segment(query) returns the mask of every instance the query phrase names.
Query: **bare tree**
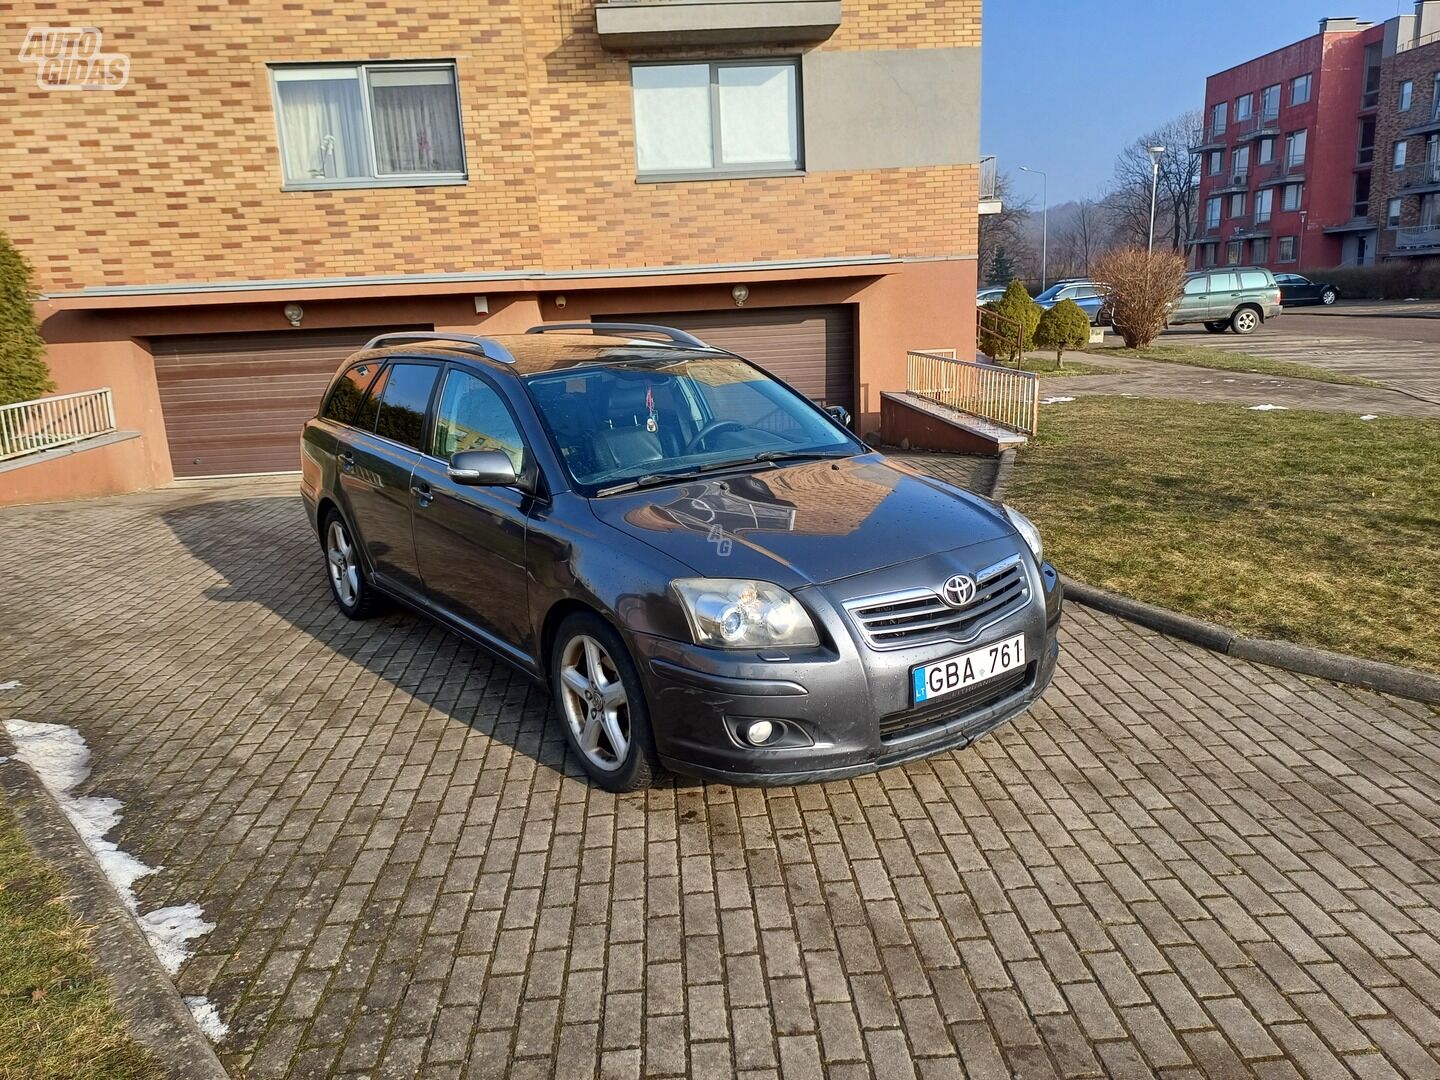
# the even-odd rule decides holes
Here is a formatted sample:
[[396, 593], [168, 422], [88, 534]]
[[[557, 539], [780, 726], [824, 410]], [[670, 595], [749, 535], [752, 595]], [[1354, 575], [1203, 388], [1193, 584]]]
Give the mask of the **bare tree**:
[[1068, 206], [1065, 221], [1057, 231], [1053, 244], [1052, 258], [1058, 254], [1058, 265], [1062, 268], [1060, 276], [1091, 276], [1091, 263], [1104, 247], [1104, 217], [1100, 204], [1090, 198], [1083, 198]]
[[1138, 138], [1117, 156], [1113, 180], [1105, 201], [1116, 243], [1143, 246], [1148, 244], [1151, 210], [1152, 160], [1147, 148], [1154, 145], [1164, 146], [1168, 151], [1161, 157], [1156, 192], [1155, 233], [1157, 240], [1166, 239], [1172, 251], [1183, 252], [1187, 241], [1193, 239], [1199, 216], [1198, 199], [1201, 161], [1189, 149], [1201, 141], [1204, 115], [1198, 110], [1193, 110]]
[[[997, 251], [1003, 251], [1012, 265], [1026, 273], [1033, 262], [1038, 268], [1038, 257], [1028, 236], [1026, 225], [1032, 214], [1033, 200], [1017, 198], [1011, 177], [1002, 171], [996, 177], [996, 196], [1004, 207], [1000, 213], [980, 217], [979, 234], [979, 281], [987, 284]], [[1003, 286], [1009, 282], [995, 282]]]

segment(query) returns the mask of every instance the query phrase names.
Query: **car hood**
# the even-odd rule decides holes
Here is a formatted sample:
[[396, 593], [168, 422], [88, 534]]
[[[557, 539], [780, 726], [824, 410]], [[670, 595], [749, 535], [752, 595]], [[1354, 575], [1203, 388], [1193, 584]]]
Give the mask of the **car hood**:
[[838, 580], [933, 554], [1012, 535], [1014, 530], [993, 504], [876, 453], [846, 459], [816, 461], [589, 500], [598, 519], [684, 563], [699, 576], [764, 579], [790, 589]]

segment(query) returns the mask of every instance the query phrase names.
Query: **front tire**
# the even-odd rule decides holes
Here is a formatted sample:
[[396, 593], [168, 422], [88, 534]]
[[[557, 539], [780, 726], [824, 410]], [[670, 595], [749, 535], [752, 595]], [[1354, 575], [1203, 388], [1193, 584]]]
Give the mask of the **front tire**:
[[1320, 298], [1320, 303], [1325, 306], [1331, 306], [1336, 302], [1338, 295], [1334, 289], [1326, 289], [1322, 291]]
[[1211, 333], [1222, 333], [1229, 328], [1229, 323], [1222, 321], [1218, 322], [1214, 321], [1208, 321], [1204, 323], [1205, 329]]
[[344, 518], [336, 510], [330, 509], [322, 522], [321, 541], [326, 560], [327, 576], [336, 605], [346, 617], [357, 620], [367, 618], [377, 613], [383, 606], [383, 600], [371, 585], [364, 570], [358, 547]]
[[1245, 307], [1235, 311], [1230, 321], [1230, 327], [1236, 334], [1244, 336], [1254, 333], [1259, 326], [1261, 321], [1259, 313], [1253, 308]]
[[624, 641], [612, 626], [593, 613], [581, 612], [567, 617], [558, 629], [549, 659], [550, 683], [555, 713], [570, 747], [593, 782], [610, 792], [627, 792], [651, 788], [663, 773], [656, 751], [643, 686]]

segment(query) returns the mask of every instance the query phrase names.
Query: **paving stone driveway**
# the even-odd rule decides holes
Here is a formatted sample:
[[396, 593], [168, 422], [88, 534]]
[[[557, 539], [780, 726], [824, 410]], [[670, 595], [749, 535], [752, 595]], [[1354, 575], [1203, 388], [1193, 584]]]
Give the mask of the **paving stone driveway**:
[[178, 979], [183, 992], [209, 994], [233, 1028], [220, 1053], [236, 1076], [877, 1076], [1440, 1076], [1440, 720], [1427, 709], [1232, 661], [1072, 607], [1060, 675], [1042, 707], [971, 749], [852, 782], [764, 791], [684, 784], [621, 798], [588, 788], [545, 719], [545, 696], [449, 635], [405, 614], [354, 625], [333, 612], [298, 500], [290, 484], [184, 488], [126, 498], [0, 512], [0, 677], [27, 684], [0, 699], [4, 715], [76, 725], [96, 752], [90, 790], [124, 800], [120, 844], [164, 870], [140, 885], [142, 905], [196, 900], [217, 925]]

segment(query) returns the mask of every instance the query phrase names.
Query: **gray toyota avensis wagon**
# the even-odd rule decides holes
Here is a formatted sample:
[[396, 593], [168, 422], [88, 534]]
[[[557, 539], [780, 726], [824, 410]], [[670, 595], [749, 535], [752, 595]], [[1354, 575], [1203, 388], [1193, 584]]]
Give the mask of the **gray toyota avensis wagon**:
[[564, 735], [593, 781], [617, 792], [648, 786], [664, 769], [737, 783], [784, 783], [845, 777], [968, 744], [1037, 701], [1055, 671], [1062, 588], [1034, 525], [1016, 511], [959, 490], [872, 451], [848, 432], [842, 409], [830, 414], [754, 364], [675, 329], [589, 323], [539, 326], [524, 335], [490, 338], [434, 333], [381, 334], [343, 365], [302, 436], [303, 490], [335, 600], [345, 615], [360, 619], [391, 598], [424, 613], [548, 685]]

